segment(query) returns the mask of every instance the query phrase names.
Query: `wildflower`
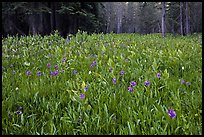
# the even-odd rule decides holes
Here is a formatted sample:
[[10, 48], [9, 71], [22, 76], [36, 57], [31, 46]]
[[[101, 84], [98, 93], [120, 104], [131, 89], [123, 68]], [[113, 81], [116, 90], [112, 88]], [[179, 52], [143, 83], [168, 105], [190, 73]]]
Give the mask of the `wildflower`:
[[58, 70], [55, 70], [54, 73], [55, 76], [59, 75], [58, 74]]
[[54, 68], [57, 69], [58, 69], [58, 65], [55, 65]]
[[185, 84], [185, 81], [183, 80], [182, 79], [181, 84]]
[[103, 55], [106, 53], [104, 52], [100, 53]]
[[133, 91], [133, 88], [132, 87], [128, 87], [128, 91], [131, 92]]
[[131, 86], [134, 87], [136, 86], [136, 82], [132, 81], [131, 82]]
[[30, 70], [29, 72], [28, 70], [26, 73], [27, 76], [30, 76], [31, 74]]
[[16, 114], [21, 115], [22, 113], [22, 112], [18, 110], [17, 109]]
[[119, 72], [121, 73], [119, 74], [124, 75], [124, 71], [123, 70]]
[[50, 75], [52, 76], [56, 75], [52, 72], [50, 72]]
[[150, 82], [147, 80], [144, 82], [145, 86], [150, 86]]
[[93, 63], [89, 66], [92, 68], [96, 65], [96, 61], [92, 62]]
[[47, 67], [50, 68], [51, 66], [50, 62], [49, 64], [48, 62]]
[[189, 87], [191, 83], [190, 82], [186, 82], [186, 83]]
[[113, 69], [111, 66], [109, 69], [110, 73]]
[[84, 91], [87, 91], [88, 90], [88, 86], [85, 86], [84, 89]]
[[116, 78], [113, 78], [112, 80], [113, 84], [116, 84]]
[[37, 73], [37, 76], [40, 76], [41, 74], [41, 72], [39, 70]]
[[82, 99], [86, 98], [85, 97], [85, 96], [82, 92], [80, 95], [81, 100]]
[[172, 109], [170, 109], [168, 110], [168, 114], [171, 118], [175, 118], [176, 116], [176, 112]]
[[74, 74], [77, 74], [77, 72], [78, 71], [74, 70]]
[[63, 73], [65, 71], [62, 69], [59, 71]]
[[160, 80], [161, 74], [160, 73], [157, 73], [157, 76]]
[[64, 57], [62, 61], [63, 63], [67, 61], [66, 60]]

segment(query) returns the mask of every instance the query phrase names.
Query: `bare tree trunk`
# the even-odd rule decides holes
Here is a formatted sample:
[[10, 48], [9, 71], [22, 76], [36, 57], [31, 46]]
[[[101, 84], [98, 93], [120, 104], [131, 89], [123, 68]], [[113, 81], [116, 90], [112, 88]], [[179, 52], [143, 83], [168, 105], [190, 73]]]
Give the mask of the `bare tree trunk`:
[[189, 28], [188, 15], [188, 3], [186, 1], [185, 5], [186, 4], [185, 12], [186, 18], [186, 34], [187, 36], [189, 32]]
[[118, 15], [117, 22], [117, 33], [120, 33], [121, 21], [120, 15]]
[[180, 2], [180, 34], [183, 35], [183, 14], [182, 16], [183, 12], [182, 13], [183, 6], [183, 2]]
[[158, 29], [159, 31], [157, 32], [161, 33], [161, 27], [158, 21]]
[[120, 33], [121, 31], [122, 17], [122, 13], [121, 9], [122, 11], [122, 7], [121, 3], [117, 3], [117, 7], [118, 5], [117, 10], [117, 15], [116, 13], [117, 17], [117, 33]]
[[165, 2], [162, 2], [162, 37], [165, 37]]

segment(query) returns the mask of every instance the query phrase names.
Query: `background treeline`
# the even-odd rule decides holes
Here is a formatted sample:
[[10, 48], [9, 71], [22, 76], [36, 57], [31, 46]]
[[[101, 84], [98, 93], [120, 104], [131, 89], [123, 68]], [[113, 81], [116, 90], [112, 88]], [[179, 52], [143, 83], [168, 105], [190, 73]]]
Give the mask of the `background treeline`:
[[86, 31], [89, 33], [101, 33], [99, 32], [108, 33], [138, 33], [142, 34], [155, 33], [162, 33], [164, 29], [166, 34], [167, 33], [179, 34], [183, 35], [202, 32], [202, 2], [2, 2], [2, 36], [11, 35], [17, 35], [15, 34], [24, 35], [35, 34], [48, 35], [56, 30], [63, 36], [70, 34], [75, 34], [79, 30]]

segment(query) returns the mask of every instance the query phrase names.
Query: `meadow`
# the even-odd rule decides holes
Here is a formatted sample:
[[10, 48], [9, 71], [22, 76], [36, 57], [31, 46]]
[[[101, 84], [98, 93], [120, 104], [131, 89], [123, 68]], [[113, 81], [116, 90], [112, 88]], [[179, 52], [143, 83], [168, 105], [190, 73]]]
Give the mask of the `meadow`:
[[174, 36], [168, 33], [165, 38], [161, 38], [161, 34], [149, 34], [145, 35], [133, 34], [88, 34], [80, 31], [75, 35], [63, 38], [56, 32], [48, 36], [19, 36], [2, 38], [2, 135], [19, 135], [23, 134], [38, 135], [130, 135], [202, 135], [202, 129], [202, 34], [194, 34], [187, 36]]

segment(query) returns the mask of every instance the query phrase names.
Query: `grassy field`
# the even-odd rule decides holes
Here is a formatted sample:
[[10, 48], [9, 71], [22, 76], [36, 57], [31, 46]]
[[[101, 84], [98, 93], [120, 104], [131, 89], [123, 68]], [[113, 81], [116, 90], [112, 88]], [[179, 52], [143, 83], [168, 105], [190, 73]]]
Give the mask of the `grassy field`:
[[179, 134], [191, 135], [202, 134], [202, 39], [202, 34], [196, 34], [188, 36], [173, 36], [169, 34], [164, 38], [161, 38], [161, 34], [150, 34], [146, 35], [132, 34], [93, 34], [89, 35], [85, 32], [78, 32], [76, 35], [69, 38], [62, 38], [57, 32], [48, 36], [21, 36], [2, 38], [2, 135], [21, 134], [44, 135], [78, 134], [99, 135], [130, 135], [134, 134], [139, 135], [181, 135]]

